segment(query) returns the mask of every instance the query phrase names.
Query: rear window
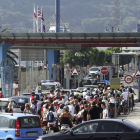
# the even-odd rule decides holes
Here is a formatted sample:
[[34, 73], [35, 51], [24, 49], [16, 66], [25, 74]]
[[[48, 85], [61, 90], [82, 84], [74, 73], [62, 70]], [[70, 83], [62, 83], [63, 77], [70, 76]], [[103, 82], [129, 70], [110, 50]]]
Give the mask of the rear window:
[[27, 99], [23, 98], [19, 98], [18, 101], [18, 103], [27, 103]]
[[20, 128], [36, 128], [41, 127], [40, 124], [40, 122], [39, 117], [23, 117], [18, 119], [20, 119]]
[[[39, 95], [35, 94], [34, 98], [36, 99], [34, 100], [39, 100]], [[25, 96], [29, 96], [30, 98], [31, 94], [22, 94]]]
[[9, 101], [0, 101], [0, 110], [5, 109], [7, 108]]

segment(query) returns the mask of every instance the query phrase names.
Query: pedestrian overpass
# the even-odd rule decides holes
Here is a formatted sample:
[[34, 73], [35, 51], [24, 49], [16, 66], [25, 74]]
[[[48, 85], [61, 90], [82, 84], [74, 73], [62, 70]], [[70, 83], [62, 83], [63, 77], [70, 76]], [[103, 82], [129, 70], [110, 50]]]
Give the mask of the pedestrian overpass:
[[52, 68], [52, 64], [56, 64], [56, 59], [58, 59], [55, 50], [78, 50], [82, 48], [80, 47], [140, 47], [140, 33], [0, 33], [0, 61], [1, 63], [3, 59], [7, 57], [7, 50], [8, 48], [15, 49], [41, 49], [49, 50], [47, 52], [47, 56], [49, 68], [50, 71]]

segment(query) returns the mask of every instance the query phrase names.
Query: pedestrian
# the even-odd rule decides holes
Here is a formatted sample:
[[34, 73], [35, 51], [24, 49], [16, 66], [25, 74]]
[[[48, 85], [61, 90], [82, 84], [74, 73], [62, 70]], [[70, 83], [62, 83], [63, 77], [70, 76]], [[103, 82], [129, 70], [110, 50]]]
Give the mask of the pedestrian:
[[76, 98], [74, 101], [74, 114], [78, 114], [79, 110], [80, 112], [80, 107], [78, 103], [78, 100]]
[[41, 118], [41, 109], [44, 104], [43, 99], [42, 97], [40, 101], [38, 101], [37, 106], [37, 114], [40, 115]]
[[35, 97], [35, 92], [32, 92], [30, 98], [30, 104], [33, 104], [31, 103], [35, 100], [34, 95]]
[[31, 107], [34, 111], [35, 114], [37, 114], [37, 102], [38, 101], [34, 100], [31, 105]]
[[101, 103], [101, 107], [103, 110], [103, 119], [108, 119], [109, 118], [108, 114], [109, 116], [108, 108], [107, 110], [106, 106], [104, 102]]
[[5, 110], [6, 113], [13, 113], [12, 104], [13, 103], [9, 102], [8, 106]]
[[35, 113], [33, 109], [31, 108], [29, 103], [26, 103], [25, 106], [24, 112], [22, 113], [33, 114], [35, 115]]
[[0, 88], [0, 98], [4, 98], [2, 90], [2, 88]]
[[87, 118], [87, 122], [89, 120], [100, 119], [100, 108], [96, 106], [96, 102], [94, 100], [91, 105], [92, 105], [91, 109], [88, 111]]
[[86, 122], [87, 121], [87, 117], [88, 111], [89, 108], [87, 104], [86, 105], [85, 103], [84, 108], [81, 112], [82, 123]]

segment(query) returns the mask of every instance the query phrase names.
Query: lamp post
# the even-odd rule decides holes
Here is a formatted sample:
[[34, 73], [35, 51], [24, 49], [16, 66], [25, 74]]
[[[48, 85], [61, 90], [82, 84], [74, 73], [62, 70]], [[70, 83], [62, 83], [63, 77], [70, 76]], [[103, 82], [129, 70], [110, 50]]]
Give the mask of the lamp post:
[[[111, 24], [109, 24], [106, 26], [105, 32], [108, 32], [108, 28], [107, 27], [110, 26], [111, 28], [111, 32], [113, 33], [115, 28], [117, 25], [112, 26], [114, 25]], [[115, 31], [120, 32], [120, 29], [119, 28]]]

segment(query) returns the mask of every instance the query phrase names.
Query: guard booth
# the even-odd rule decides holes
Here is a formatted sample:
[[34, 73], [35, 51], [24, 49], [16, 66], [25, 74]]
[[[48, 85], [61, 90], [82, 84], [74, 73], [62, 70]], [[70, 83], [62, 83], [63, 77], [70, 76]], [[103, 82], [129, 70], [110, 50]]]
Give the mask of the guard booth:
[[81, 82], [81, 78], [82, 80], [84, 76], [83, 74], [83, 71], [81, 70], [76, 69], [76, 71], [74, 70], [76, 68], [74, 68], [70, 70], [67, 70], [65, 73], [64, 80], [64, 84], [63, 88], [66, 89], [75, 89], [79, 87], [79, 83]]
[[109, 66], [103, 66], [106, 67], [108, 69], [108, 73], [105, 75], [104, 76], [101, 72], [100, 75], [100, 81], [107, 80], [109, 81], [113, 76], [113, 67]]

